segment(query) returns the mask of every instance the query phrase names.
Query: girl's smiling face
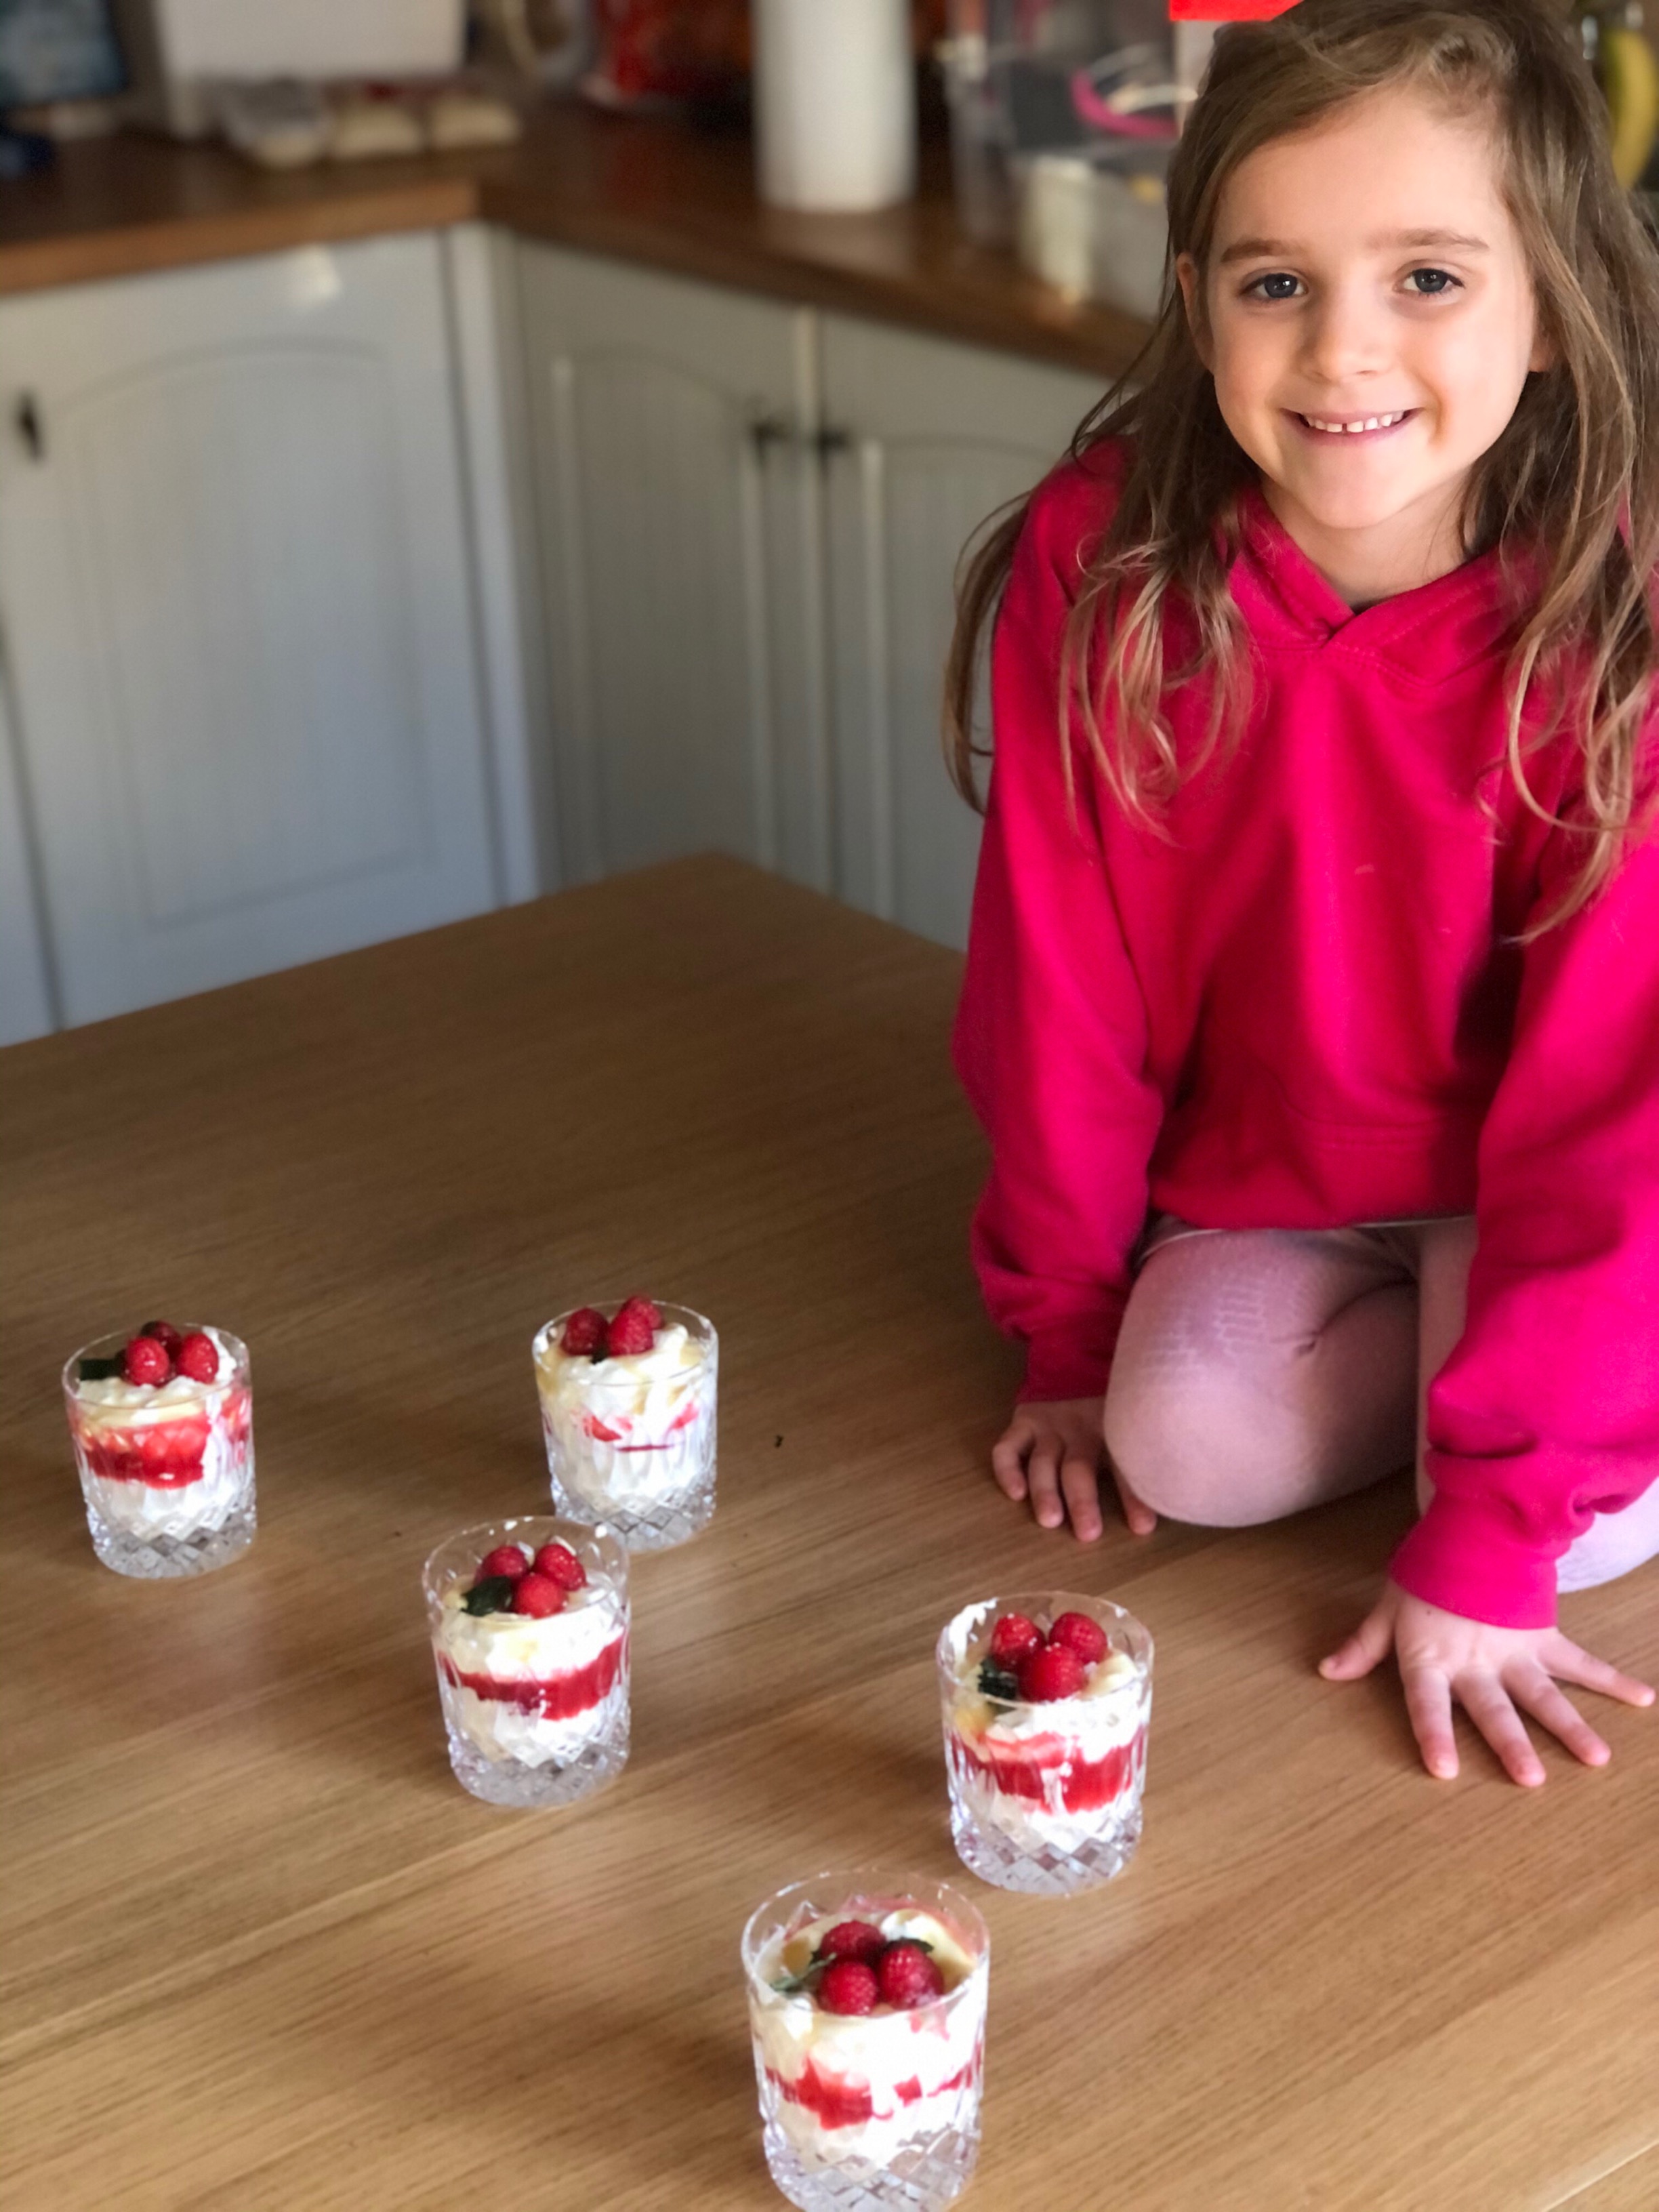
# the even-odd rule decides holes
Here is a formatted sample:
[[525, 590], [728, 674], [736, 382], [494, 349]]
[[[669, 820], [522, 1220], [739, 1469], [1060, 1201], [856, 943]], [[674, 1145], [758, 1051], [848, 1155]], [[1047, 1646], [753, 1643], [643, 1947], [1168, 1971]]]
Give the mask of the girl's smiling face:
[[1516, 228], [1501, 195], [1491, 130], [1482, 118], [1455, 116], [1419, 92], [1402, 89], [1363, 96], [1310, 131], [1270, 143], [1243, 160], [1224, 187], [1207, 270], [1183, 255], [1176, 265], [1190, 319], [1228, 429], [1262, 471], [1264, 495], [1291, 537], [1351, 604], [1381, 598], [1431, 580], [1462, 561], [1457, 513], [1468, 472], [1510, 422], [1528, 371], [1547, 367], [1529, 274]]

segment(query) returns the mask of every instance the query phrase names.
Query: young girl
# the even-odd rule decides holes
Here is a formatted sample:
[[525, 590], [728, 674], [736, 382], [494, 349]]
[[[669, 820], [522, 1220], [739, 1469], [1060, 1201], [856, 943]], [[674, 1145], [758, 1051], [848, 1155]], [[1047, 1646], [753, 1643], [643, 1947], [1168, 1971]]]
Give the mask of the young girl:
[[1306, 0], [1273, 21], [1223, 30], [1169, 179], [1174, 295], [1132, 375], [1083, 426], [1071, 459], [986, 544], [968, 574], [951, 677], [958, 775], [969, 790], [975, 648], [994, 604], [994, 763], [957, 1042], [958, 1066], [994, 1146], [974, 1254], [994, 1318], [1028, 1344], [1026, 1382], [993, 1466], [1042, 1524], [1097, 1536], [1103, 1462], [1138, 1533], [1162, 1514], [1216, 1526], [1256, 1523], [1358, 1488], [1417, 1456], [1422, 1517], [1395, 1554], [1380, 1602], [1321, 1671], [1352, 1680], [1395, 1650], [1421, 1755], [1434, 1775], [1457, 1771], [1450, 1706], [1460, 1701], [1517, 1783], [1545, 1778], [1522, 1711], [1594, 1765], [1609, 1756], [1557, 1680], [1645, 1705], [1654, 1694], [1555, 1630], [1555, 1594], [1621, 1575], [1659, 1552], [1659, 728], [1651, 704], [1659, 536], [1659, 258], [1612, 172], [1595, 94], [1569, 33], [1540, 0]]

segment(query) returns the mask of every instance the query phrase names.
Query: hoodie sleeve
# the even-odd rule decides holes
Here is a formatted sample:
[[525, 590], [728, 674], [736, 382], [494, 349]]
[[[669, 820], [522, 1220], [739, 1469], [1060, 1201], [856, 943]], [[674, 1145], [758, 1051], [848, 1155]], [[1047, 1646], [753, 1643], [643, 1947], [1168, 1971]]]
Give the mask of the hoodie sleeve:
[[[1659, 1474], [1659, 835], [1632, 850], [1594, 902], [1527, 947], [1510, 1057], [1484, 1125], [1477, 1164], [1477, 1237], [1464, 1333], [1429, 1392], [1427, 1465], [1435, 1498], [1393, 1560], [1393, 1579], [1413, 1595], [1467, 1617], [1521, 1628], [1554, 1622], [1556, 1560], [1596, 1516], [1628, 1507]], [[1541, 866], [1541, 913], [1558, 895], [1576, 856], [1554, 832]]]
[[1060, 648], [1087, 495], [1098, 527], [1100, 487], [1071, 471], [1038, 492], [1019, 541], [996, 629], [992, 658], [993, 771], [955, 1044], [957, 1068], [990, 1141], [994, 1165], [972, 1229], [973, 1257], [988, 1309], [997, 1326], [1028, 1346], [1023, 1399], [1050, 1400], [1103, 1395], [1130, 1283], [1130, 1259], [1147, 1212], [1147, 1165], [1162, 1115], [1162, 1100], [1146, 1073], [1147, 1024], [1141, 994], [1126, 950], [1095, 827], [1096, 777], [1079, 759], [1075, 810], [1066, 793], [1060, 742]]

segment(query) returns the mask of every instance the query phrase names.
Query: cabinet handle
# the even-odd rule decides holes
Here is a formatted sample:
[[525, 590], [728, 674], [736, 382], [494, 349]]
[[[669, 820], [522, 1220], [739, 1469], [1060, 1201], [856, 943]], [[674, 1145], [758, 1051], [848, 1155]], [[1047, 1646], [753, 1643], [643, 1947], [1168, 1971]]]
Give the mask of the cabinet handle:
[[763, 465], [773, 446], [793, 444], [799, 435], [795, 426], [788, 416], [757, 409], [750, 416], [746, 427], [747, 436], [757, 457]]
[[814, 432], [811, 441], [821, 464], [827, 464], [835, 458], [853, 449], [854, 442], [854, 434], [847, 427], [826, 422]]
[[39, 462], [45, 458], [46, 439], [39, 409], [34, 396], [26, 392], [19, 398], [15, 410], [15, 422], [19, 434], [32, 460]]

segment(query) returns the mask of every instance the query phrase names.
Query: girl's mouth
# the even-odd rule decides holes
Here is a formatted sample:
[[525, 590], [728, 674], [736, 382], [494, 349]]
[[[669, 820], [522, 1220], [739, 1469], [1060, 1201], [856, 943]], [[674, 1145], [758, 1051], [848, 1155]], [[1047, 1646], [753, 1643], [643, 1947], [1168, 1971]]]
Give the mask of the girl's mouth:
[[1287, 410], [1292, 421], [1310, 435], [1325, 441], [1345, 439], [1354, 441], [1390, 434], [1413, 418], [1419, 410], [1407, 409], [1361, 416], [1316, 416]]

